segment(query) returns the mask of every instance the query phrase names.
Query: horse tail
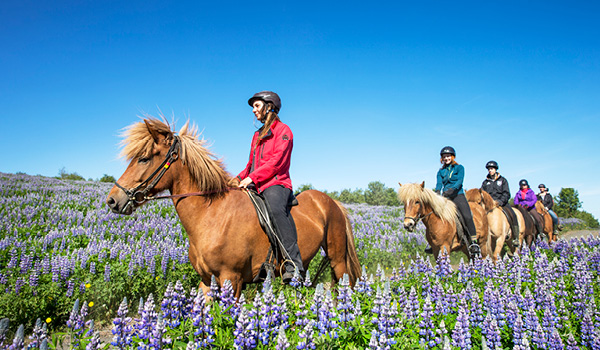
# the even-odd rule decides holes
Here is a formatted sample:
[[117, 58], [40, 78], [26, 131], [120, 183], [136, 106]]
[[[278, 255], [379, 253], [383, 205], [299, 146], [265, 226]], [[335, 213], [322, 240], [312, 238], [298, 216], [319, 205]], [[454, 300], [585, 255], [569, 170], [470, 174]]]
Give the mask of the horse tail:
[[346, 232], [346, 269], [348, 273], [351, 285], [354, 286], [355, 282], [361, 274], [361, 269], [359, 260], [356, 251], [353, 232], [347, 209], [342, 205], [342, 203], [336, 200], [335, 202], [342, 212], [345, 220]]

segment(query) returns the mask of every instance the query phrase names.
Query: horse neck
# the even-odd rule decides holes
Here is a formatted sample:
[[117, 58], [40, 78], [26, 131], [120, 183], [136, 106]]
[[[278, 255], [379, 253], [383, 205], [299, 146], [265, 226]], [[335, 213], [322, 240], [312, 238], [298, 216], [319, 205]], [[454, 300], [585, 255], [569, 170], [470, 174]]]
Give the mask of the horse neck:
[[425, 216], [428, 213], [432, 213], [428, 217], [423, 219], [423, 222], [429, 232], [433, 235], [437, 235], [441, 233], [448, 232], [448, 230], [454, 227], [454, 232], [455, 230], [453, 223], [446, 221], [442, 220], [440, 216], [438, 216], [428, 204], [425, 208]]

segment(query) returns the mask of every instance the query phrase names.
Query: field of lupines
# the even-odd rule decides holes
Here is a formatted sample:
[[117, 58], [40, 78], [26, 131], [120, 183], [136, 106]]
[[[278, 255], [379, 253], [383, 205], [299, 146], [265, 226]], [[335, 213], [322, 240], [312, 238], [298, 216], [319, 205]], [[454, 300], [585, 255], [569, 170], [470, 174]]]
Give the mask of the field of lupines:
[[[187, 238], [176, 217], [170, 201], [156, 202], [139, 209], [131, 218], [110, 214], [103, 201], [111, 185], [91, 182], [68, 182], [48, 178], [0, 173], [0, 289], [0, 348], [51, 348], [60, 345], [75, 348], [211, 348], [266, 349], [365, 348], [450, 349], [487, 347], [493, 349], [600, 349], [600, 285], [600, 239], [561, 241], [548, 247], [543, 243], [512, 258], [507, 257], [494, 266], [489, 260], [464, 263], [452, 268], [446, 256], [435, 264], [415, 254], [426, 246], [422, 228], [415, 233], [408, 233], [401, 228], [402, 209], [349, 204], [360, 260], [366, 268], [353, 289], [343, 279], [333, 288], [326, 284], [286, 286], [276, 281], [248, 289], [241, 300], [234, 301], [228, 284], [221, 290], [213, 284], [210, 300], [196, 290], [199, 281], [187, 260]], [[111, 337], [100, 337], [100, 329], [113, 331]]]

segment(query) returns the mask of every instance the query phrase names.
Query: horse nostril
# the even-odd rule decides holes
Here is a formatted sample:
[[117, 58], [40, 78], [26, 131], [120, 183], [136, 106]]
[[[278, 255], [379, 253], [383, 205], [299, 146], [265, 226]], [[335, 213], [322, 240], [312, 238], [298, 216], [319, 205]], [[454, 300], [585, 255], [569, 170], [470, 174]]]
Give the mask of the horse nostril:
[[109, 197], [107, 200], [107, 204], [111, 207], [113, 207], [114, 206], [116, 202], [113, 197]]

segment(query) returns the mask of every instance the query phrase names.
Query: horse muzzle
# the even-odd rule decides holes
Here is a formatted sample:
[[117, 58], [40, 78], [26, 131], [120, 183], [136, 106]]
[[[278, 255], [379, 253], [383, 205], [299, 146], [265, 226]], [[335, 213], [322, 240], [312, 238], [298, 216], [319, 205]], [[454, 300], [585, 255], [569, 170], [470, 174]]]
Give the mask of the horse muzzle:
[[136, 203], [132, 200], [126, 196], [122, 195], [121, 196], [117, 195], [109, 195], [106, 201], [107, 204], [113, 213], [124, 215], [131, 215], [136, 207]]
[[405, 218], [404, 223], [403, 221], [404, 227], [404, 228], [408, 230], [410, 232], [414, 231], [416, 224], [414, 220], [412, 219]]

